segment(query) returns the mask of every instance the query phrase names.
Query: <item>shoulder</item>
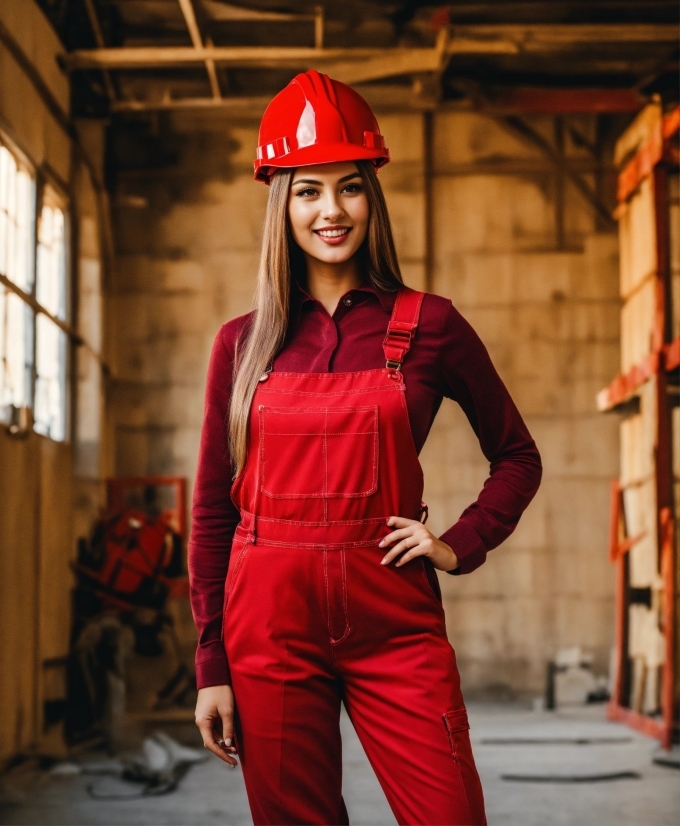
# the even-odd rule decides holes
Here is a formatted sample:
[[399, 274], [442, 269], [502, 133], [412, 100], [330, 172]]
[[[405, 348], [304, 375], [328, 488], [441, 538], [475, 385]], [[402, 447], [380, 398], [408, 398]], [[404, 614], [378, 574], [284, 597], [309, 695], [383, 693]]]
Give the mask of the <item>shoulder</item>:
[[472, 329], [468, 323], [454, 306], [450, 299], [433, 293], [425, 292], [421, 309], [420, 328], [440, 335], [453, 334], [464, 334]]
[[233, 358], [237, 344], [249, 327], [252, 322], [255, 311], [250, 312], [237, 317], [223, 324], [216, 334], [214, 348], [222, 350]]

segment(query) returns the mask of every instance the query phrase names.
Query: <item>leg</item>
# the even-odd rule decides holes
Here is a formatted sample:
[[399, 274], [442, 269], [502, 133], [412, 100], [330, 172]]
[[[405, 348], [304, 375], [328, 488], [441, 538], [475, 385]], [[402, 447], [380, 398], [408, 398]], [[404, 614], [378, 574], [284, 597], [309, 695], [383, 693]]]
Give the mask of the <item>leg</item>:
[[425, 824], [441, 826], [481, 826], [486, 823], [482, 791], [471, 751], [467, 721], [453, 649], [446, 638], [443, 613], [418, 561], [384, 575], [377, 565], [368, 565], [355, 554], [356, 566], [348, 566], [349, 611], [353, 634], [337, 646], [336, 654], [345, 685], [345, 706], [399, 824]]
[[273, 553], [269, 547], [249, 546], [236, 575], [230, 579], [225, 624], [225, 638], [238, 717], [237, 728], [238, 747], [254, 824], [345, 824], [349, 821], [341, 794], [342, 767], [339, 724], [340, 687], [333, 673], [332, 656], [323, 611], [324, 592], [318, 593], [319, 583], [323, 583], [322, 554], [314, 551]]
[[467, 717], [464, 707], [441, 713], [442, 704], [431, 703], [415, 686], [411, 695], [400, 690], [393, 696], [374, 693], [374, 685], [366, 692], [362, 686], [354, 685], [347, 693], [346, 701], [349, 715], [399, 824], [424, 824], [442, 826], [482, 826], [486, 823], [482, 790], [470, 745]]

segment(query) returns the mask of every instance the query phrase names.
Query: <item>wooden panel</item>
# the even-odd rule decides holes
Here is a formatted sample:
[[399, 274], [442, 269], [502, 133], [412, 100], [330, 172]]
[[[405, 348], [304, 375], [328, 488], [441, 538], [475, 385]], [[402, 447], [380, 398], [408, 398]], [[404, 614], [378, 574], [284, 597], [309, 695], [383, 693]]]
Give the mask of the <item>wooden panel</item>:
[[614, 154], [614, 162], [619, 168], [649, 140], [653, 133], [660, 129], [662, 118], [662, 109], [658, 103], [652, 103], [642, 110], [616, 142]]
[[38, 559], [37, 552], [38, 530], [39, 452], [38, 436], [31, 435], [23, 439], [10, 438], [4, 428], [0, 428], [0, 563], [2, 571], [0, 578], [0, 627], [3, 633], [0, 654], [0, 760], [19, 752], [33, 742], [37, 733], [36, 716], [37, 686], [36, 682], [37, 602]]
[[656, 272], [657, 265], [656, 254], [656, 237], [653, 182], [650, 176], [642, 182], [639, 189], [627, 204], [620, 207], [619, 214], [620, 259], [621, 275], [621, 295], [625, 300], [635, 290], [646, 277]]
[[650, 277], [640, 285], [636, 292], [631, 295], [625, 303], [621, 312], [621, 371], [625, 373], [635, 366], [641, 363], [652, 352], [654, 341], [653, 337], [657, 302], [657, 281], [654, 277]]
[[656, 516], [656, 494], [653, 479], [644, 483], [625, 489], [623, 493], [627, 536], [643, 536], [629, 551], [629, 566], [630, 586], [637, 588], [644, 588], [653, 586], [658, 578], [658, 552]]
[[623, 487], [652, 478], [654, 471], [655, 420], [656, 400], [653, 378], [639, 388], [638, 395], [640, 402], [640, 412], [636, 415], [628, 417], [622, 421], [620, 433], [621, 437], [621, 483]]
[[39, 603], [40, 607], [39, 654], [41, 662], [48, 658], [64, 656], [68, 651], [70, 624], [70, 593], [73, 581], [69, 561], [74, 558], [73, 517], [73, 466], [71, 446], [40, 437], [40, 523], [39, 554], [40, 562]]

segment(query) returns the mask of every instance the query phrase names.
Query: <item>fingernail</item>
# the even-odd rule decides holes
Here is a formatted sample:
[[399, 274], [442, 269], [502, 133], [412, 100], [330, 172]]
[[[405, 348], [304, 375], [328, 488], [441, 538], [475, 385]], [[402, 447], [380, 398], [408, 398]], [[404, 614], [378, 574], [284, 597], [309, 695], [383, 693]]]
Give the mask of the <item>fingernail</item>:
[[383, 547], [384, 545], [384, 540], [381, 540], [379, 543], [379, 547]]
[[227, 747], [231, 746], [232, 740], [231, 738], [227, 738], [224, 742]]
[[383, 565], [387, 564], [387, 559], [386, 557], [382, 559], [380, 564]]

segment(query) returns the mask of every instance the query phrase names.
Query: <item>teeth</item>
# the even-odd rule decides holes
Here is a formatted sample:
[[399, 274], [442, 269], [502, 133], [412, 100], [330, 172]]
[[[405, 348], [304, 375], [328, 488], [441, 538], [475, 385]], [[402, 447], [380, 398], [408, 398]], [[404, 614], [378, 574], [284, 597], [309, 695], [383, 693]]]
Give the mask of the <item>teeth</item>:
[[320, 230], [316, 232], [323, 237], [338, 237], [343, 235], [349, 232], [349, 229], [338, 229], [334, 230]]

